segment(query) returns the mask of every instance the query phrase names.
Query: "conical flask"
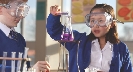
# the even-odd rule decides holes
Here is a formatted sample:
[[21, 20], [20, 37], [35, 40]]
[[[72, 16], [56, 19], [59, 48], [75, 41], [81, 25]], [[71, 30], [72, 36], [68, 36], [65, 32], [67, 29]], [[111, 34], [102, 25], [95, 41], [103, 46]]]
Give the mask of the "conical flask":
[[61, 38], [62, 41], [66, 41], [67, 42], [75, 40], [74, 39], [72, 28], [71, 23], [71, 16], [65, 16], [65, 20], [66, 20], [64, 25], [62, 33]]

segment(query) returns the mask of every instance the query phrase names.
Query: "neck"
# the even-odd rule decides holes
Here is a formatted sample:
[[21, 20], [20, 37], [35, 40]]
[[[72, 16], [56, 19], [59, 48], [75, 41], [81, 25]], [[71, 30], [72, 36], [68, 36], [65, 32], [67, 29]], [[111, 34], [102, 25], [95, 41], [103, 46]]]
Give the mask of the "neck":
[[4, 23], [0, 21], [0, 23], [4, 24], [5, 25], [9, 28], [11, 28], [9, 29], [13, 28]]
[[103, 49], [106, 43], [106, 41], [105, 37], [100, 37], [99, 40], [100, 48]]

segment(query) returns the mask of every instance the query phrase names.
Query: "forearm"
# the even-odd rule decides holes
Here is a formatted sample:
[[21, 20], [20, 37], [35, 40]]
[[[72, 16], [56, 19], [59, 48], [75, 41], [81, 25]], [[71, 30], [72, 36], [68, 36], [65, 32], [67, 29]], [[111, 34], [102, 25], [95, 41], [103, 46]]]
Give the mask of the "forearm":
[[60, 16], [55, 16], [51, 14], [50, 13], [47, 19], [47, 25], [46, 26], [48, 34], [52, 37], [50, 38], [53, 38], [55, 40], [60, 40], [63, 28], [63, 26], [60, 21]]

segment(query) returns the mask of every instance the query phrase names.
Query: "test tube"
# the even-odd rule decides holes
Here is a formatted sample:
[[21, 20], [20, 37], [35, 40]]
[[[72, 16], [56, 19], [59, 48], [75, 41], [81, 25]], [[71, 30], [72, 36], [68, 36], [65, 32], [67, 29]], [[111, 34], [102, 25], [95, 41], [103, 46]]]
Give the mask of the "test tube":
[[45, 60], [45, 61], [49, 62], [49, 59], [50, 55], [46, 55]]
[[[18, 60], [17, 65], [17, 71], [16, 72], [20, 71], [21, 64], [21, 60]], [[19, 54], [18, 58], [22, 58], [22, 54], [24, 53], [19, 52]]]
[[[23, 58], [27, 58], [27, 55], [29, 48], [25, 47], [24, 55]], [[25, 60], [23, 67], [23, 70], [24, 72], [27, 66], [26, 62]]]
[[[2, 71], [0, 72], [5, 72], [6, 62], [5, 58], [4, 60], [3, 58], [2, 65]], [[7, 57], [7, 52], [3, 52], [3, 57]]]
[[[15, 60], [12, 60], [11, 63], [11, 72], [15, 72]], [[16, 52], [12, 52], [12, 58], [15, 58], [16, 54]]]
[[84, 68], [85, 72], [90, 72], [89, 69], [90, 68], [86, 68], [85, 70]]
[[56, 13], [59, 15], [68, 15], [68, 12], [59, 12], [61, 13]]
[[69, 72], [69, 56], [70, 55], [66, 54], [66, 72]]
[[30, 72], [36, 72], [36, 69], [32, 68], [31, 68], [27, 71]]
[[23, 58], [27, 58], [27, 55], [29, 48], [25, 47], [24, 55]]

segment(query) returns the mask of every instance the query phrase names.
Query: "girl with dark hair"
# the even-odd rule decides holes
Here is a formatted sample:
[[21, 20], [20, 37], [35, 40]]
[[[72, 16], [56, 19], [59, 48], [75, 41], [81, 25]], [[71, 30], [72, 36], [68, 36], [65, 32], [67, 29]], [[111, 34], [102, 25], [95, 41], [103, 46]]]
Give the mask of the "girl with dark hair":
[[[112, 6], [105, 4], [97, 4], [91, 9], [90, 13], [85, 16], [87, 26], [91, 28], [91, 33], [88, 35], [85, 34], [87, 33], [80, 33], [77, 31], [73, 30], [74, 37], [74, 41], [81, 41], [77, 43], [75, 42], [66, 42], [65, 45], [66, 48], [69, 52], [69, 72], [78, 72], [80, 69], [80, 72], [85, 72], [86, 67], [87, 68], [92, 69], [96, 68], [104, 72], [132, 72], [132, 67], [130, 59], [129, 52], [128, 48], [126, 44], [119, 40], [117, 30], [117, 26], [116, 22], [120, 22], [115, 17], [114, 10], [112, 7]], [[47, 30], [49, 35], [55, 40], [61, 40], [61, 36], [63, 28], [63, 26], [60, 21], [60, 16], [59, 14], [60, 10], [56, 4], [55, 6], [51, 6], [50, 11], [50, 13], [47, 19]], [[63, 45], [65, 44], [63, 43], [62, 43]]]

